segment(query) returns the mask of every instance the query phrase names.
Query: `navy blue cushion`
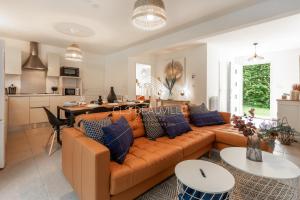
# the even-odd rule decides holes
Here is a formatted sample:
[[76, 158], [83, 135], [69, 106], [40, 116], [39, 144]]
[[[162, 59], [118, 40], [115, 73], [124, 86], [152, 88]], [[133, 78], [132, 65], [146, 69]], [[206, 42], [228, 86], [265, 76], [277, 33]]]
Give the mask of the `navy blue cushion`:
[[170, 115], [158, 116], [160, 122], [162, 126], [170, 138], [174, 138], [177, 136], [192, 130], [189, 124], [181, 113], [177, 115]]
[[133, 143], [133, 132], [127, 121], [124, 117], [122, 117], [114, 123], [106, 127], [103, 127], [102, 129], [104, 133], [104, 144], [109, 148], [112, 160], [118, 162], [116, 163], [122, 164], [124, 161], [126, 156], [129, 151], [130, 147]]
[[112, 124], [111, 119], [108, 117], [101, 120], [84, 120], [82, 121], [85, 132], [86, 135], [91, 138], [102, 144], [104, 144], [104, 134], [102, 128], [106, 126], [108, 126]]
[[191, 123], [195, 125], [196, 126], [200, 127], [204, 126], [217, 125], [225, 124], [224, 120], [218, 111], [212, 111], [214, 112], [201, 113], [195, 114], [191, 114], [190, 117]]

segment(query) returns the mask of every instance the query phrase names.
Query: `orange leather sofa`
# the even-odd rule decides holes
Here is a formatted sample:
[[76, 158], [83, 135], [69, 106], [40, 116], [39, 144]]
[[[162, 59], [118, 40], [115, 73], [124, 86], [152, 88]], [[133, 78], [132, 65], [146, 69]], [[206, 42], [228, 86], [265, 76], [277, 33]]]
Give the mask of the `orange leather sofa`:
[[[133, 130], [134, 138], [134, 142], [129, 152], [126, 157], [124, 164], [120, 165], [110, 160], [110, 153], [107, 147], [85, 136], [81, 127], [69, 128], [62, 129], [62, 139], [63, 143], [62, 150], [62, 166], [64, 175], [70, 183], [81, 200], [126, 200], [134, 199], [173, 174], [176, 164], [184, 160], [191, 159], [196, 159], [210, 152], [211, 148], [221, 149], [231, 146], [246, 146], [246, 138], [235, 131], [230, 125], [230, 113], [221, 113], [226, 123], [225, 125], [203, 127], [201, 128], [192, 126], [193, 130], [174, 139], [170, 139], [166, 136], [153, 141], [146, 138], [143, 124], [140, 115], [134, 110], [109, 113], [101, 113], [86, 115], [82, 115], [76, 118], [77, 123], [82, 119], [102, 119], [112, 113], [112, 120], [115, 121], [123, 115], [128, 121]], [[188, 117], [187, 107], [182, 107], [186, 117]]]

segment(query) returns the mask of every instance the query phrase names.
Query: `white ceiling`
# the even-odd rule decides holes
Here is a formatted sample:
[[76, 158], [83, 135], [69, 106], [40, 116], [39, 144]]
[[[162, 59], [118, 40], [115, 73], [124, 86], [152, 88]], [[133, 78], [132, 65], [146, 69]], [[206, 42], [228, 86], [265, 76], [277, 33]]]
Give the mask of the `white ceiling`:
[[203, 43], [203, 42], [219, 46], [224, 49], [227, 53], [229, 52], [236, 56], [246, 56], [254, 53], [253, 42], [259, 42], [258, 51], [259, 55], [260, 54], [284, 50], [295, 49], [300, 48], [300, 14], [295, 15], [268, 22], [231, 32], [219, 35], [199, 41], [197, 42]]
[[[76, 42], [81, 46], [83, 50], [98, 53], [110, 53], [130, 46], [183, 28], [224, 14], [262, 1], [262, 0], [165, 0], [168, 17], [167, 27], [154, 32], [144, 32], [135, 28], [131, 23], [131, 16], [135, 0], [25, 0], [0, 0], [0, 35], [3, 36], [27, 40], [32, 40], [52, 45], [64, 47], [68, 45], [72, 42]], [[56, 31], [55, 27], [59, 27], [58, 23], [74, 23], [80, 25], [78, 29], [85, 32], [82, 34], [78, 33], [78, 35], [90, 35], [87, 37], [75, 37]]]

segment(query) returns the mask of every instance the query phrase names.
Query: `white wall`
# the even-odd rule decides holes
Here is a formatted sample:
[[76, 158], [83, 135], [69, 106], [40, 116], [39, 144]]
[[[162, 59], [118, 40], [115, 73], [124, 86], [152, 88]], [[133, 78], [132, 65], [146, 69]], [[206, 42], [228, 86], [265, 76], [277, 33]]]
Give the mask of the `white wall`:
[[[66, 61], [64, 58], [65, 49], [58, 47], [48, 45], [44, 44], [39, 44], [39, 55], [43, 63], [47, 65], [47, 57], [48, 53], [54, 53], [60, 55], [61, 66], [67, 66], [80, 67], [80, 72], [82, 77], [83, 83], [83, 94], [89, 96], [96, 96], [102, 94], [104, 90], [105, 58], [103, 55], [92, 54], [90, 53], [84, 52], [84, 58], [83, 62], [74, 62]], [[22, 64], [29, 55], [29, 41], [18, 40], [14, 39], [6, 38], [0, 38], [0, 39], [4, 40], [6, 46], [11, 47], [18, 49], [22, 52]], [[16, 75], [6, 75], [5, 86], [6, 88], [12, 83], [17, 86], [19, 93], [21, 85], [20, 76]], [[51, 92], [51, 86], [57, 86], [58, 82], [58, 77], [46, 77], [46, 92]]]
[[283, 93], [289, 93], [292, 89], [292, 85], [296, 83], [300, 83], [299, 76], [299, 64], [300, 48], [295, 50], [290, 50], [271, 53], [264, 55], [267, 61], [270, 61], [271, 65], [271, 89], [271, 117], [277, 117], [277, 104], [276, 99], [280, 99]]
[[[207, 66], [207, 45], [203, 44], [196, 47], [194, 47], [187, 49], [168, 54], [165, 54], [157, 57], [156, 72], [156, 77], [160, 77], [163, 82], [165, 76], [164, 72], [165, 68], [165, 63], [174, 59], [180, 59], [185, 58], [186, 66], [186, 83], [176, 84], [174, 88], [174, 96], [171, 98], [178, 99], [185, 99], [190, 101], [195, 104], [199, 104], [203, 102], [207, 102], [207, 70], [206, 72]], [[185, 96], [183, 98], [179, 93], [183, 88], [185, 92]], [[166, 90], [166, 95], [162, 98], [168, 98], [168, 94]], [[196, 76], [192, 79], [192, 75]]]

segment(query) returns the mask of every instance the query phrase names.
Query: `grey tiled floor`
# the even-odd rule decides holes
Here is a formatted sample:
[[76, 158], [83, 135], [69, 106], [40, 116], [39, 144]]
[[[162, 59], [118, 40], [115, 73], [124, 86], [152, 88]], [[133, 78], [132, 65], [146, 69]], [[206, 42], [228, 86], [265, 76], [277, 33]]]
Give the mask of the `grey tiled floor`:
[[65, 200], [78, 199], [74, 193], [72, 188], [62, 174], [61, 165], [61, 151], [59, 150], [54, 153], [50, 158], [45, 150], [45, 145], [50, 133], [50, 128], [38, 128], [29, 130], [10, 133], [8, 134], [7, 155], [6, 169], [0, 170], [0, 200], [7, 200]]
[[[50, 158], [45, 151], [45, 145], [51, 132], [50, 128], [45, 127], [10, 133], [8, 134], [7, 155], [7, 163], [6, 168], [0, 171], [0, 200], [74, 200], [78, 199], [67, 181], [62, 174], [61, 165], [61, 151], [59, 148]], [[284, 146], [277, 143], [274, 154], [285, 157], [292, 161], [300, 167], [300, 143], [296, 143], [290, 146]]]

